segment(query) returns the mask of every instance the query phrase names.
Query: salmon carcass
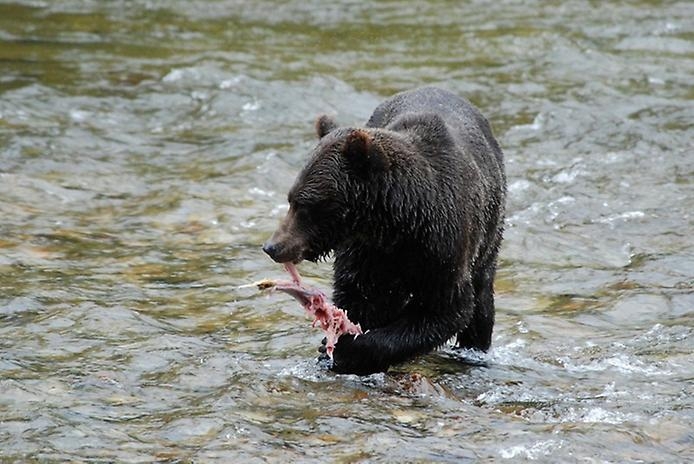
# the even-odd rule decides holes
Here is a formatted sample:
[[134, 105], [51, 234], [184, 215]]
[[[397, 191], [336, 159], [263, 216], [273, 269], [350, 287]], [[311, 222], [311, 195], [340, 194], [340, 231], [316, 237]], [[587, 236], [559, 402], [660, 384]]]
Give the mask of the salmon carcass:
[[331, 359], [335, 345], [342, 334], [352, 334], [356, 336], [363, 333], [359, 324], [354, 324], [349, 320], [345, 311], [328, 302], [326, 295], [320, 290], [302, 285], [300, 276], [294, 264], [285, 263], [284, 267], [291, 277], [291, 280], [264, 280], [257, 283], [258, 288], [262, 290], [276, 290], [289, 294], [297, 300], [313, 318], [312, 327], [320, 326], [326, 334], [326, 352]]

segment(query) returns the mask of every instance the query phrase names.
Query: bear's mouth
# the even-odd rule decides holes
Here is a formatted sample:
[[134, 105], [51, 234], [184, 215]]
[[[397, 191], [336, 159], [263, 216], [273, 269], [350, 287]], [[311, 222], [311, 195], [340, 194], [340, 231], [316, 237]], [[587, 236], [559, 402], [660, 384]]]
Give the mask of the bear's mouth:
[[[324, 261], [328, 257], [332, 250], [329, 249], [324, 251], [320, 251], [312, 249], [307, 249], [302, 252], [298, 259], [299, 261], [304, 260], [316, 263], [320, 261]], [[298, 265], [298, 262], [293, 263]]]
[[298, 259], [298, 261], [293, 264], [299, 264], [297, 263], [303, 260], [309, 261], [315, 263], [319, 260], [320, 256], [319, 254], [314, 252], [311, 250], [307, 250], [302, 253]]
[[283, 264], [290, 263], [295, 265], [305, 260], [315, 263], [325, 259], [331, 252], [332, 248], [325, 248], [319, 244], [309, 247], [296, 240], [286, 239], [280, 234], [280, 240], [274, 240], [279, 233], [275, 233], [272, 238], [263, 245], [263, 250], [273, 261]]

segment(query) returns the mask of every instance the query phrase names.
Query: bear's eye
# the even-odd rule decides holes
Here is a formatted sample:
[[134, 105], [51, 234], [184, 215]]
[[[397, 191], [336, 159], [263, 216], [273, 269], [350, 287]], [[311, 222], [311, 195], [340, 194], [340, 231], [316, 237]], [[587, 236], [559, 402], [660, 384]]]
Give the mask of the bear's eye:
[[310, 202], [299, 199], [290, 206], [294, 209], [295, 213], [300, 220], [311, 222], [316, 222], [321, 220], [325, 209], [322, 202]]
[[320, 215], [318, 215], [314, 209], [305, 207], [304, 205], [298, 205], [294, 204], [294, 215], [296, 223], [298, 227], [304, 230], [313, 230], [320, 225]]
[[306, 208], [306, 203], [295, 198], [290, 201], [289, 202], [289, 207], [295, 211], [298, 211]]
[[315, 201], [311, 200], [304, 195], [293, 195], [289, 200], [290, 207], [296, 210], [307, 209], [311, 209]]
[[305, 215], [308, 208], [308, 203], [302, 199], [295, 196], [289, 202], [290, 209], [294, 211], [296, 215]]

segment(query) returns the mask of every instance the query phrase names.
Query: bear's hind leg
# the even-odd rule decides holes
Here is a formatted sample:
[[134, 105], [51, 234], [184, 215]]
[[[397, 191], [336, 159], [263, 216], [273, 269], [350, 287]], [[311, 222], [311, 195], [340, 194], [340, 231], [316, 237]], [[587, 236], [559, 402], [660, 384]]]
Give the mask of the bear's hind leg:
[[495, 315], [494, 296], [494, 291], [493, 287], [494, 283], [496, 264], [496, 257], [497, 253], [495, 249], [482, 264], [477, 267], [473, 276], [473, 285], [475, 294], [474, 313], [472, 318], [466, 329], [458, 333], [456, 346], [460, 348], [469, 348], [486, 351], [490, 348]]

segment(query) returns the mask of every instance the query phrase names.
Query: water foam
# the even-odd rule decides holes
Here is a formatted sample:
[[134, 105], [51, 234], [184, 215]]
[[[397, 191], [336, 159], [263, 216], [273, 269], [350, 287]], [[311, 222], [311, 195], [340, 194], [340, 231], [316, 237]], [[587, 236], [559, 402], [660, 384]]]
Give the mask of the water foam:
[[511, 447], [502, 449], [499, 451], [500, 455], [503, 459], [511, 459], [521, 457], [531, 460], [536, 460], [542, 456], [548, 456], [563, 446], [564, 442], [563, 440], [540, 440], [529, 446], [527, 445], [515, 445]]

